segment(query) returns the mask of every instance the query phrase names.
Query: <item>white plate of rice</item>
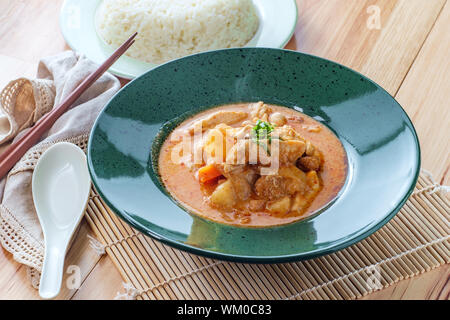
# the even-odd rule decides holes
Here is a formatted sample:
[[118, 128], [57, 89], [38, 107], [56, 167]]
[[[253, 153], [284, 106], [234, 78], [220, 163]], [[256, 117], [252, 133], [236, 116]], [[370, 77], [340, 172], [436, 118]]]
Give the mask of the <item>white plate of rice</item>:
[[283, 48], [291, 38], [297, 22], [297, 8], [295, 0], [90, 0], [65, 0], [61, 10], [60, 21], [61, 30], [66, 41], [72, 49], [84, 54], [90, 59], [100, 64], [122, 43], [132, 34], [137, 31], [138, 35], [132, 47], [108, 70], [121, 77], [131, 79], [138, 76], [162, 63], [188, 55], [200, 52], [235, 47], [260, 47]]

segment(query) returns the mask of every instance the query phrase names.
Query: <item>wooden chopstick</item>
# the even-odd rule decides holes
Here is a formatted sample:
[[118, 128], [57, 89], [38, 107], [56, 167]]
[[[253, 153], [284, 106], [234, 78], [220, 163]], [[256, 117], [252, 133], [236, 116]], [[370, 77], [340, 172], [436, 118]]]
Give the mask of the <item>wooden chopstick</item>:
[[81, 82], [75, 89], [61, 104], [54, 108], [37, 122], [34, 127], [33, 127], [17, 141], [8, 147], [0, 156], [0, 179], [4, 177], [15, 164], [25, 153], [31, 147], [36, 144], [45, 131], [49, 130], [53, 124], [63, 113], [67, 111], [72, 104], [104, 73], [105, 73], [118, 58], [123, 55], [130, 46], [134, 43], [137, 32], [136, 32], [126, 41], [96, 70]]

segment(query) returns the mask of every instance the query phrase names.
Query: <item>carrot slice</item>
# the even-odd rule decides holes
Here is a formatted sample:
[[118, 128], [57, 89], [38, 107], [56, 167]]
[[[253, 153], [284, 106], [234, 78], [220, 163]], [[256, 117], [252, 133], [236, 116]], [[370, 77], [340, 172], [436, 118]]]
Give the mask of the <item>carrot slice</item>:
[[199, 169], [198, 174], [198, 176], [200, 183], [204, 183], [214, 179], [222, 175], [222, 174], [215, 166], [210, 164], [211, 165], [207, 165]]

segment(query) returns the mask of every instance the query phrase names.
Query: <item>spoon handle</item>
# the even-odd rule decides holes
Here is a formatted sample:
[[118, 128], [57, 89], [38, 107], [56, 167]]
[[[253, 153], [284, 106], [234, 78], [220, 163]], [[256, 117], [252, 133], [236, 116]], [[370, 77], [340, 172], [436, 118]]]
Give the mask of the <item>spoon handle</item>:
[[60, 248], [46, 244], [45, 248], [44, 261], [40, 282], [39, 290], [39, 294], [42, 298], [47, 299], [51, 299], [57, 296], [60, 290], [62, 281], [64, 263], [65, 251]]

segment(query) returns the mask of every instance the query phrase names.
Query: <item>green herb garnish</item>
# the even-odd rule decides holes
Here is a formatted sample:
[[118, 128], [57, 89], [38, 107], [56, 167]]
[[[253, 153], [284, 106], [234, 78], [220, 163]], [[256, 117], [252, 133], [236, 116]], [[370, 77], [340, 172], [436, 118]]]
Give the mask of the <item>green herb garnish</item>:
[[[268, 145], [261, 140], [267, 140], [270, 146], [271, 142], [272, 136], [270, 135], [274, 129], [274, 126], [270, 123], [265, 121], [259, 120], [257, 120], [256, 124], [252, 129], [252, 138], [255, 142], [255, 143], [259, 145], [265, 149], [268, 155], [270, 155], [270, 150]], [[284, 140], [279, 137], [272, 137], [283, 141], [281, 140]]]
[[273, 125], [268, 122], [260, 120], [257, 120], [256, 124], [252, 129], [253, 136], [258, 140], [267, 139], [270, 135], [274, 128]]

